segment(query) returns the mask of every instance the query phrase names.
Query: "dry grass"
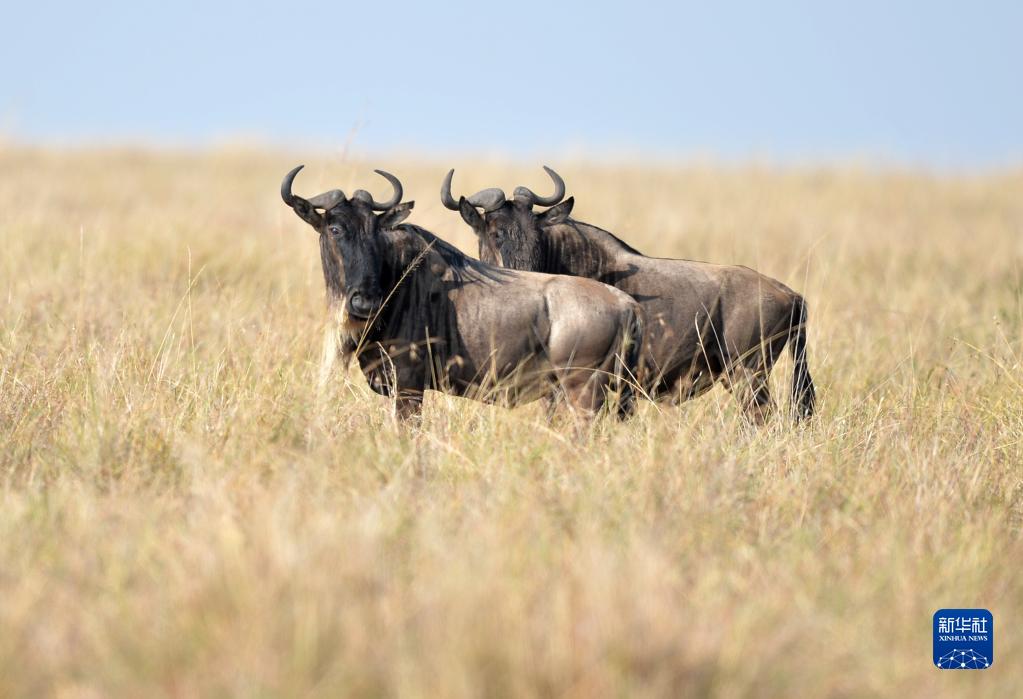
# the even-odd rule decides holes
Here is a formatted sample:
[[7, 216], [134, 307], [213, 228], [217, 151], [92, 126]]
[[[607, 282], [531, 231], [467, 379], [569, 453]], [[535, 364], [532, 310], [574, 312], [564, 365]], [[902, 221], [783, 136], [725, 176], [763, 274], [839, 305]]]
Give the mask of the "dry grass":
[[[823, 409], [813, 426], [794, 430], [783, 420], [751, 433], [721, 389], [679, 409], [646, 405], [631, 423], [600, 423], [582, 438], [548, 424], [534, 405], [508, 411], [431, 394], [420, 434], [400, 432], [358, 375], [339, 376], [323, 396], [315, 391], [325, 299], [314, 234], [279, 202], [277, 184], [295, 157], [229, 151], [187, 155], [122, 152], [60, 153], [6, 147], [0, 151], [0, 691], [2, 696], [615, 696], [1023, 696], [1023, 577], [1023, 390], [1021, 386], [1023, 175], [958, 178], [846, 170], [780, 172], [754, 168], [562, 167], [581, 218], [607, 226], [651, 254], [750, 264], [804, 292], [811, 304], [810, 357]], [[396, 171], [419, 204], [413, 219], [472, 252], [471, 232], [436, 197], [447, 163], [349, 162], [337, 157], [310, 163], [296, 190], [366, 187], [387, 192], [372, 166]], [[989, 606], [996, 618], [996, 664], [984, 673], [938, 672], [930, 663], [931, 614], [942, 606]], [[540, 169], [459, 162], [455, 188], [547, 186]], [[777, 396], [788, 402], [788, 361], [775, 372]]]

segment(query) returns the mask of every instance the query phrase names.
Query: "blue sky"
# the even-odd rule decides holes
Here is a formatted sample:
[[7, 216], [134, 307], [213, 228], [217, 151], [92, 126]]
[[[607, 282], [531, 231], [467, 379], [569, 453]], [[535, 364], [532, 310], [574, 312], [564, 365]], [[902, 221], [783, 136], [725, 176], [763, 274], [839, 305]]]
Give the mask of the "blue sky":
[[544, 2], [287, 2], [112, 2], [22, 3], [5, 7], [0, 36], [0, 134], [12, 140], [45, 143], [145, 143], [195, 145], [250, 139], [280, 145], [338, 147], [350, 140], [361, 151], [476, 152], [528, 158], [551, 153], [647, 153], [666, 157], [816, 161], [863, 159], [919, 165], [982, 167], [1023, 163], [1023, 2], [632, 2], [619, 4]]

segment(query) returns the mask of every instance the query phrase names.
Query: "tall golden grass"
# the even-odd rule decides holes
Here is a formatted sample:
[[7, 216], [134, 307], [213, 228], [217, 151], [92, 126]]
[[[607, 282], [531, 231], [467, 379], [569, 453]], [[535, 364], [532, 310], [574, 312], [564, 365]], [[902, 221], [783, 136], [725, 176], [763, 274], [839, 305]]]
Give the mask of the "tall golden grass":
[[[506, 410], [431, 393], [421, 430], [402, 431], [357, 373], [334, 376], [323, 391], [316, 390], [325, 302], [315, 234], [279, 201], [277, 184], [299, 158], [266, 152], [54, 151], [5, 146], [0, 158], [0, 696], [599, 696], [846, 697], [1023, 696], [1023, 444], [1022, 306], [1023, 173], [958, 176], [878, 170], [555, 163], [576, 197], [576, 217], [611, 229], [648, 254], [748, 264], [804, 293], [810, 304], [809, 358], [820, 396], [819, 417], [801, 429], [780, 418], [751, 431], [723, 389], [678, 408], [645, 403], [631, 422], [600, 421], [583, 433], [548, 424], [538, 405]], [[456, 166], [456, 190], [523, 184], [547, 191], [541, 169], [493, 162], [356, 162], [332, 155], [309, 163], [295, 190], [311, 194], [333, 186], [387, 191], [374, 166], [398, 173], [417, 206], [412, 220], [474, 253], [472, 233], [436, 195], [446, 167]], [[984, 672], [943, 672], [931, 665], [931, 615], [947, 606], [987, 606], [995, 616], [995, 663]], [[774, 372], [775, 396], [787, 404], [790, 366], [786, 359]]]

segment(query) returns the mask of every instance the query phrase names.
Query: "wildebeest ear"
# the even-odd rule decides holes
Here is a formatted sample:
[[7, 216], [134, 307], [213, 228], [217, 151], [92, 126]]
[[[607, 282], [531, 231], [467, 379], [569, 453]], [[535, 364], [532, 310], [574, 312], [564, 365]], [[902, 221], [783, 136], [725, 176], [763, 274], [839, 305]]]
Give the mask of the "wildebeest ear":
[[461, 196], [459, 202], [459, 211], [464, 221], [478, 234], [484, 230], [484, 222], [482, 217], [478, 211], [473, 205], [469, 203], [465, 196]]
[[292, 207], [296, 214], [310, 225], [317, 229], [321, 228], [324, 222], [323, 218], [308, 201], [296, 196]]
[[553, 225], [562, 223], [568, 219], [574, 205], [574, 197], [570, 197], [559, 204], [548, 209], [539, 215], [540, 222], [544, 225]]
[[409, 216], [414, 205], [414, 201], [409, 201], [390, 208], [385, 212], [379, 215], [378, 220], [378, 228], [383, 229], [390, 229], [399, 224]]

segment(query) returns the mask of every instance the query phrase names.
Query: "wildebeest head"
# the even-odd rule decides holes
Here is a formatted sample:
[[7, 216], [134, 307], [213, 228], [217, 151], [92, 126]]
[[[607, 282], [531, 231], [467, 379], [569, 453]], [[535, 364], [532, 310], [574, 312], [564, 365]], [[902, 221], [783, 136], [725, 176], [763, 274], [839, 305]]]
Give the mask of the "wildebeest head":
[[[478, 238], [480, 259], [485, 262], [519, 270], [538, 271], [543, 270], [544, 239], [542, 228], [567, 221], [574, 204], [572, 196], [564, 201], [565, 185], [560, 176], [549, 167], [543, 167], [555, 184], [555, 191], [551, 196], [543, 197], [522, 186], [515, 188], [512, 199], [507, 199], [504, 192], [496, 187], [482, 190], [468, 197], [460, 197], [457, 203], [451, 193], [451, 182], [454, 170], [448, 172], [441, 189], [441, 200], [447, 208], [460, 212], [463, 220], [471, 226]], [[540, 212], [534, 211], [534, 205], [552, 207]]]
[[292, 182], [303, 166], [299, 165], [286, 175], [281, 186], [282, 198], [299, 216], [319, 232], [321, 258], [326, 286], [335, 300], [344, 302], [348, 315], [363, 322], [379, 310], [384, 301], [386, 280], [381, 279], [383, 259], [379, 232], [391, 228], [407, 218], [415, 202], [400, 203], [403, 191], [398, 178], [381, 170], [375, 171], [389, 181], [393, 188], [393, 196], [385, 202], [377, 202], [366, 190], [357, 190], [350, 199], [340, 190], [334, 190], [306, 199], [292, 193]]

